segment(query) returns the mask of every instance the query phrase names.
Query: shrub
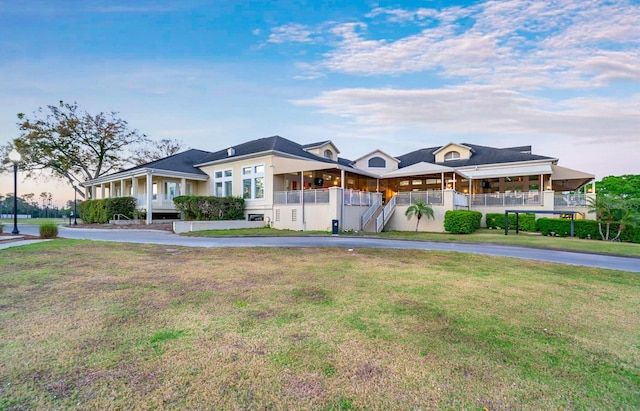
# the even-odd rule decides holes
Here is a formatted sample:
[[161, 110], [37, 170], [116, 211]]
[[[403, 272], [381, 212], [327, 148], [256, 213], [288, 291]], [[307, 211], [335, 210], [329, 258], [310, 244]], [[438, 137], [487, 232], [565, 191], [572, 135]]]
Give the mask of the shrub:
[[[536, 223], [535, 214], [519, 214], [518, 220], [519, 230], [532, 232], [536, 230]], [[504, 224], [505, 220], [504, 213], [487, 213], [485, 218], [487, 227], [488, 228], [504, 229]], [[516, 215], [510, 213], [508, 216], [509, 229], [516, 230]]]
[[58, 227], [52, 222], [45, 222], [40, 225], [39, 228], [40, 237], [45, 239], [56, 238], [58, 235]]
[[243, 198], [239, 197], [189, 196], [178, 196], [173, 199], [176, 209], [182, 214], [182, 218], [186, 220], [206, 221], [213, 220], [243, 220], [245, 204]]
[[[570, 236], [570, 228], [571, 220], [559, 218], [541, 218], [536, 221], [537, 229], [544, 235], [556, 235], [562, 237]], [[579, 238], [583, 239], [587, 238], [599, 240], [601, 237], [599, 231], [597, 220], [574, 220], [574, 235]], [[628, 227], [621, 233], [620, 240], [626, 242], [640, 243], [640, 230], [636, 227]], [[618, 223], [612, 223], [609, 231], [617, 232], [618, 228]]]
[[4, 224], [0, 223], [0, 234], [4, 233], [3, 232], [3, 230]]
[[87, 200], [79, 204], [79, 215], [82, 221], [86, 223], [108, 223], [110, 218], [116, 214], [121, 214], [129, 218], [132, 218], [136, 209], [136, 199], [132, 197], [118, 197], [96, 200]]
[[445, 231], [456, 234], [468, 234], [473, 232], [480, 227], [482, 215], [480, 212], [467, 210], [450, 210], [445, 212], [444, 225]]

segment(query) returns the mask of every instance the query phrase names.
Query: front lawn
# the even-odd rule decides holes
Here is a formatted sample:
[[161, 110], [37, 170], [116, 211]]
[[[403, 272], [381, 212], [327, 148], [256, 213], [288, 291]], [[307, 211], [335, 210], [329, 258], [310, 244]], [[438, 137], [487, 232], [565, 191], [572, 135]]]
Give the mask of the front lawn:
[[446, 252], [367, 249], [212, 249], [62, 240], [1, 250], [2, 272], [0, 281], [0, 409], [343, 409], [634, 409], [640, 402], [640, 278], [637, 274], [521, 260]]

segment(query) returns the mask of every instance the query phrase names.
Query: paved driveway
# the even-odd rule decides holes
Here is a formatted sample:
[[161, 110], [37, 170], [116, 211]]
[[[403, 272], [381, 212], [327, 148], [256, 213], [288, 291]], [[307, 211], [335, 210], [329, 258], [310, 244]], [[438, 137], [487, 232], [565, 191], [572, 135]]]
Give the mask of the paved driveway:
[[[94, 229], [70, 228], [59, 226], [59, 237], [103, 241], [159, 244], [174, 246], [205, 247], [312, 247], [371, 248], [381, 248], [437, 250], [491, 255], [611, 269], [635, 272], [640, 272], [640, 258], [620, 257], [509, 246], [486, 244], [474, 244], [446, 243], [338, 236], [270, 237], [224, 237], [216, 238], [184, 237], [168, 232], [156, 230], [114, 229]], [[38, 235], [38, 226], [23, 225], [18, 227], [22, 234]]]

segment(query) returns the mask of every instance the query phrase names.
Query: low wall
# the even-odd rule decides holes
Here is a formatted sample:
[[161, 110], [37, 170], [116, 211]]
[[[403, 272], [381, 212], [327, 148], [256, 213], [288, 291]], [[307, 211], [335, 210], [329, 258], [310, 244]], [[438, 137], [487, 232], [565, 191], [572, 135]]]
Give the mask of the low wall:
[[177, 221], [173, 222], [173, 232], [178, 233], [207, 230], [224, 230], [248, 228], [260, 228], [266, 226], [264, 221], [229, 220], [228, 220], [221, 221]]

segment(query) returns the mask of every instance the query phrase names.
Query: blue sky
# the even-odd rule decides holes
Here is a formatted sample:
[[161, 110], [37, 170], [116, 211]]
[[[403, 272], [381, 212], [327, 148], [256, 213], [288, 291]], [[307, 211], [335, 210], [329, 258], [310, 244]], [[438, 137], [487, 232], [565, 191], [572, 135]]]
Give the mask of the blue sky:
[[[595, 173], [597, 177], [640, 172], [640, 1], [548, 0], [458, 1], [324, 1], [84, 0], [0, 0], [0, 145], [18, 135], [15, 116], [61, 100], [74, 101], [89, 112], [116, 111], [133, 126], [153, 139], [178, 138], [188, 147], [215, 151], [236, 143], [276, 134], [304, 144], [331, 138], [346, 158], [356, 158], [377, 148], [393, 155], [455, 141], [494, 146], [533, 145], [534, 153], [560, 158], [560, 165]], [[73, 193], [66, 186], [26, 181], [21, 192], [57, 191], [60, 199]], [[0, 194], [12, 191], [12, 178], [0, 175]]]

